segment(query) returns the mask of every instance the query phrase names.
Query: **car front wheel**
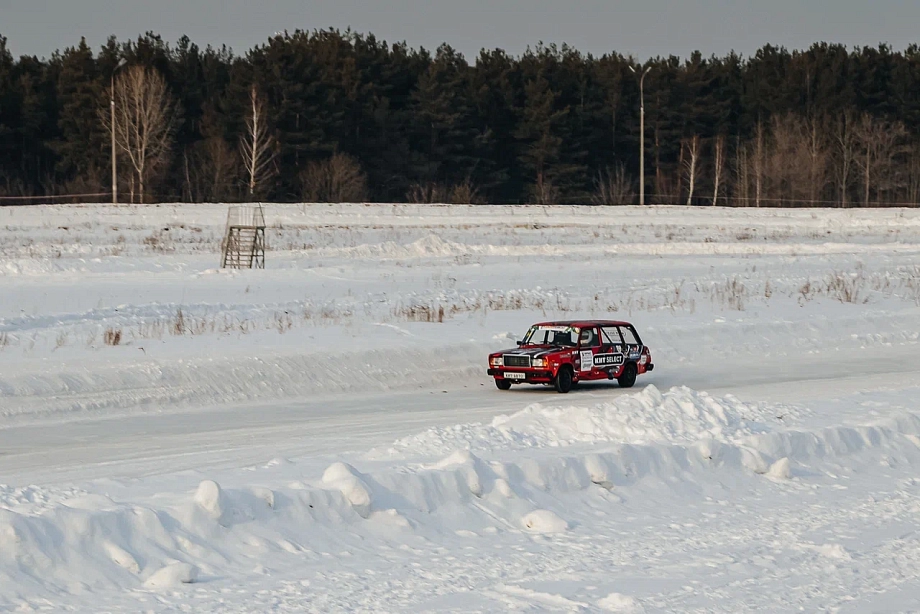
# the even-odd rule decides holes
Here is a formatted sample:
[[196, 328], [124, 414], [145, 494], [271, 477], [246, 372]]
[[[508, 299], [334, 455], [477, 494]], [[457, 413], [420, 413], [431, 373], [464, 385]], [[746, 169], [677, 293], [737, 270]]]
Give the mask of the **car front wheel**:
[[498, 389], [504, 391], [511, 390], [512, 384], [509, 380], [501, 379], [495, 379], [495, 383]]
[[557, 392], [564, 394], [569, 392], [572, 388], [573, 384], [573, 374], [570, 369], [564, 367], [559, 370], [554, 381], [554, 386]]

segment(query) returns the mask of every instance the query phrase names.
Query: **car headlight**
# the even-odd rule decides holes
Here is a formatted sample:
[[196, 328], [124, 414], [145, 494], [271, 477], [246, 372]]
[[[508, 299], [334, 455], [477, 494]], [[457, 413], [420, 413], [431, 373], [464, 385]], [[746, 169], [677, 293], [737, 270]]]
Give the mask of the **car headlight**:
[[547, 365], [545, 359], [534, 359], [532, 362], [532, 366], [536, 368], [543, 368]]
[[502, 367], [503, 365], [503, 358], [501, 357], [495, 357], [491, 358], [491, 365], [494, 367]]
[[648, 355], [644, 354], [640, 357], [639, 364], [644, 365], [648, 362]]

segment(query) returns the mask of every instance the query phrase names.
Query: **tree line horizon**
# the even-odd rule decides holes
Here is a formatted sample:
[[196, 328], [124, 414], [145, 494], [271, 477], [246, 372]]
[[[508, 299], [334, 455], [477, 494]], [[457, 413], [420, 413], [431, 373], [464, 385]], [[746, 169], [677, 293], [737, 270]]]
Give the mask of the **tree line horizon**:
[[0, 204], [25, 204], [33, 197], [58, 197], [55, 202], [107, 200], [111, 193], [112, 144], [115, 140], [119, 202], [231, 202], [256, 200], [283, 202], [382, 202], [635, 204], [639, 194], [640, 73], [649, 70], [641, 88], [645, 111], [645, 203], [747, 206], [912, 206], [920, 202], [920, 48], [853, 47], [821, 42], [801, 51], [766, 45], [747, 58], [733, 52], [723, 56], [656, 57], [642, 62], [615, 52], [593, 57], [566, 45], [538, 45], [517, 56], [485, 48], [472, 62], [446, 44], [433, 51], [378, 40], [374, 35], [329, 29], [278, 34], [240, 56], [225, 47], [201, 49], [185, 36], [173, 46], [152, 32], [123, 43], [112, 37], [95, 53], [84, 40], [47, 58], [13, 57], [0, 34]]

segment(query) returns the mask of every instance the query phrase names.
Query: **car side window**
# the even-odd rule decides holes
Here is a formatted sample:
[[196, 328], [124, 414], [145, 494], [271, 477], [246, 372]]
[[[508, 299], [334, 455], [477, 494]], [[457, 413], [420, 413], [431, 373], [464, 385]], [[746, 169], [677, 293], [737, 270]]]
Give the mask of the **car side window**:
[[605, 327], [601, 329], [602, 339], [602, 343], [606, 346], [611, 346], [618, 351], [621, 349], [623, 342], [618, 329], [615, 327]]
[[582, 330], [579, 339], [580, 347], [594, 347], [600, 344], [595, 328], [587, 328]]
[[632, 330], [627, 327], [619, 327], [625, 343], [629, 345], [639, 345], [639, 342]]
[[575, 338], [573, 333], [569, 332], [564, 332], [556, 331], [552, 333], [552, 337], [548, 337], [547, 343], [551, 345], [566, 346], [575, 346]]
[[638, 359], [641, 347], [641, 343], [632, 327], [621, 326], [620, 330], [623, 336], [625, 343], [624, 347], [629, 359]]

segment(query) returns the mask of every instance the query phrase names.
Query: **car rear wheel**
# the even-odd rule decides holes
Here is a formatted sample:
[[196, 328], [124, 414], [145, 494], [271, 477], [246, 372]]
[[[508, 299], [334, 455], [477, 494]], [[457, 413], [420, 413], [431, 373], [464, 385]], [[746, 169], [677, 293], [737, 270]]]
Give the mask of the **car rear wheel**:
[[626, 365], [622, 374], [617, 380], [620, 387], [623, 388], [630, 388], [634, 386], [637, 376], [637, 366], [631, 363]]
[[501, 379], [495, 379], [495, 383], [498, 389], [504, 391], [511, 390], [512, 384], [509, 380]]
[[569, 392], [573, 386], [573, 372], [569, 369], [564, 367], [559, 370], [554, 381], [554, 386], [557, 392], [564, 394]]

